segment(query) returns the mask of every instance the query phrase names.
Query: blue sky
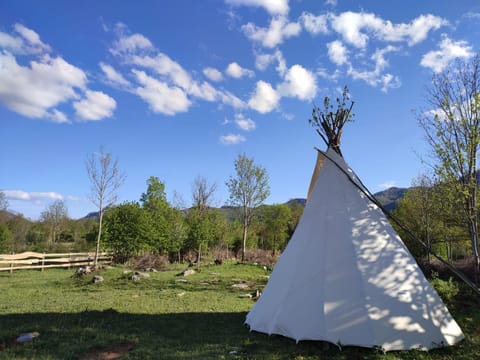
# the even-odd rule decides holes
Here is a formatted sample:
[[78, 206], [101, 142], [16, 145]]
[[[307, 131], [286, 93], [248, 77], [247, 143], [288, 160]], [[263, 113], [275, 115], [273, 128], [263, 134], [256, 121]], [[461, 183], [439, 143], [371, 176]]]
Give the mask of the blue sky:
[[79, 218], [96, 208], [88, 199], [90, 185], [84, 165], [87, 155], [96, 152], [101, 145], [116, 158], [127, 177], [119, 192], [119, 201], [138, 200], [150, 175], [165, 181], [168, 199], [179, 193], [187, 207], [191, 201], [191, 187], [195, 177], [202, 176], [218, 185], [217, 204], [222, 205], [229, 199], [225, 182], [234, 172], [233, 164], [238, 154], [245, 153], [267, 169], [270, 178], [271, 194], [266, 203], [282, 203], [296, 197], [305, 197], [316, 155], [313, 147], [325, 148], [323, 142], [308, 123], [313, 103], [321, 105], [325, 96], [336, 96], [344, 85], [348, 86], [355, 102], [355, 122], [346, 127], [342, 145], [345, 159], [373, 192], [392, 186], [409, 186], [413, 178], [427, 171], [418, 156], [428, 152], [413, 110], [426, 110], [425, 91], [433, 74], [441, 71], [456, 59], [468, 59], [479, 51], [480, 27], [480, 4], [477, 0], [371, 1], [276, 0], [86, 1], [81, 2], [0, 0], [0, 157], [1, 162], [0, 189], [5, 193], [11, 209], [35, 220], [53, 200], [65, 200], [71, 218]]

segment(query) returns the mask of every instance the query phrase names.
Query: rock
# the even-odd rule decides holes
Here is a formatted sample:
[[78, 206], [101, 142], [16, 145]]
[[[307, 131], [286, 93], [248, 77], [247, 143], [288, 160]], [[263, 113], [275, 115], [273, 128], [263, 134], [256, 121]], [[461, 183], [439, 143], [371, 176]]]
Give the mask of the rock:
[[132, 281], [136, 282], [140, 282], [141, 280], [141, 276], [138, 274], [134, 274], [131, 278]]
[[101, 276], [97, 275], [92, 278], [92, 283], [97, 283], [105, 281], [103, 280], [105, 279]]
[[249, 285], [244, 283], [238, 283], [240, 284], [236, 284], [232, 285], [232, 288], [239, 289], [240, 289], [244, 290], [249, 288]]
[[23, 333], [18, 336], [15, 341], [17, 342], [15, 343], [23, 343], [32, 341], [32, 340], [40, 335], [38, 332], [30, 332], [28, 333]]
[[191, 269], [186, 269], [188, 270], [185, 270], [182, 274], [184, 277], [192, 275], [196, 273], [195, 270]]
[[175, 282], [178, 283], [186, 283], [189, 282], [185, 279], [176, 279]]

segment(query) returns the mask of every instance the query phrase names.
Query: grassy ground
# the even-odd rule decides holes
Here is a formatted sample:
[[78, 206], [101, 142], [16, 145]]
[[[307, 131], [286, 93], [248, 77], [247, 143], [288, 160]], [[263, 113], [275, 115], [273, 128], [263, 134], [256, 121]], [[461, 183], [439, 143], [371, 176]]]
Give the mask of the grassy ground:
[[[466, 335], [466, 340], [454, 347], [425, 353], [416, 351], [383, 353], [368, 349], [347, 348], [340, 351], [336, 348], [319, 342], [302, 342], [297, 345], [294, 341], [281, 337], [249, 332], [243, 324], [246, 314], [253, 305], [253, 300], [246, 298], [239, 298], [239, 294], [250, 292], [232, 288], [232, 284], [247, 283], [251, 290], [260, 289], [266, 284], [268, 272], [259, 266], [227, 264], [219, 266], [205, 266], [200, 273], [189, 276], [186, 283], [177, 282], [183, 277], [175, 276], [184, 268], [178, 267], [165, 272], [153, 273], [135, 284], [123, 272], [123, 268], [111, 268], [100, 273], [106, 280], [102, 283], [94, 284], [90, 282], [92, 275], [77, 279], [71, 277], [73, 270], [17, 271], [12, 274], [0, 273], [0, 359], [90, 359], [114, 345], [127, 344], [133, 349], [121, 359], [339, 359], [480, 359], [480, 313], [478, 301], [462, 292], [447, 305]], [[16, 346], [13, 341], [19, 333], [38, 331], [41, 335], [32, 342]]]

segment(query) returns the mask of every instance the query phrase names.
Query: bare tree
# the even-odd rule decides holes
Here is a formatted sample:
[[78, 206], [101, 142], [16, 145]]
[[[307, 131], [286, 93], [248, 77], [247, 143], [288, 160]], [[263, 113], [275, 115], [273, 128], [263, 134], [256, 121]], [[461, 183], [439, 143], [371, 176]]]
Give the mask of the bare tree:
[[64, 201], [62, 200], [56, 200], [48, 206], [46, 210], [42, 212], [40, 217], [43, 222], [48, 226], [49, 232], [49, 240], [51, 244], [56, 243], [61, 232], [65, 228], [68, 217], [68, 211]]
[[2, 191], [0, 191], [0, 210], [4, 210], [5, 211], [7, 210], [9, 205], [7, 200], [6, 197], [5, 193]]
[[419, 119], [420, 126], [424, 129], [427, 141], [431, 148], [436, 162], [434, 166], [436, 173], [444, 183], [450, 184], [454, 187], [454, 191], [458, 196], [458, 201], [463, 210], [464, 220], [470, 235], [472, 250], [475, 262], [475, 273], [477, 282], [479, 281], [480, 267], [478, 223], [478, 206], [477, 202], [478, 180], [477, 160], [479, 155], [480, 139], [480, 55], [477, 54], [470, 62], [460, 61], [443, 72], [433, 76], [433, 81], [428, 89], [427, 100], [432, 108], [420, 114]]
[[117, 190], [123, 183], [125, 179], [125, 174], [120, 172], [118, 168], [118, 159], [113, 159], [111, 154], [105, 152], [103, 147], [100, 147], [99, 152], [87, 156], [85, 163], [86, 168], [91, 184], [91, 188], [90, 199], [93, 204], [97, 206], [99, 213], [99, 225], [94, 264], [97, 268], [100, 246], [100, 242], [102, 231], [102, 226], [104, 210], [115, 203], [117, 199]]
[[190, 232], [190, 236], [196, 238], [195, 241], [198, 245], [197, 260], [197, 267], [199, 270], [202, 254], [202, 244], [206, 244], [214, 232], [214, 225], [211, 221], [209, 208], [211, 207], [214, 201], [214, 195], [217, 189], [217, 183], [208, 183], [208, 181], [205, 177], [197, 176], [192, 185], [192, 196], [193, 208], [189, 214], [189, 220], [191, 227]]
[[245, 254], [248, 228], [254, 215], [256, 208], [262, 204], [270, 194], [270, 188], [268, 182], [268, 175], [266, 169], [260, 166], [255, 165], [253, 158], [249, 158], [244, 154], [240, 154], [235, 162], [236, 177], [231, 176], [226, 183], [230, 192], [230, 202], [234, 205], [241, 206], [242, 210], [243, 237], [242, 252], [242, 261], [245, 261]]
[[205, 211], [208, 207], [213, 205], [214, 200], [214, 195], [217, 190], [217, 184], [215, 183], [209, 184], [206, 178], [201, 176], [197, 176], [194, 180], [192, 187], [192, 194], [193, 206], [197, 207], [203, 211]]

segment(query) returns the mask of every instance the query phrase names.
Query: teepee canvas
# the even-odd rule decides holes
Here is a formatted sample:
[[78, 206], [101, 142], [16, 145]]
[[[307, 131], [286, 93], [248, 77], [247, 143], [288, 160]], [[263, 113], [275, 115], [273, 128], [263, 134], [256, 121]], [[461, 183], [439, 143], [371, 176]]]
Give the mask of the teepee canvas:
[[261, 297], [247, 316], [246, 322], [252, 330], [270, 334], [278, 334], [297, 340], [321, 340], [344, 346], [380, 347], [385, 351], [408, 349], [427, 349], [455, 344], [465, 337], [436, 292], [426, 279], [415, 261], [380, 209], [361, 192], [362, 185], [339, 153], [329, 148], [326, 153], [320, 152], [307, 203], [300, 221], [287, 247], [279, 259]]
[[427, 349], [455, 344], [465, 337], [436, 292], [426, 279], [415, 261], [380, 209], [361, 192], [362, 185], [339, 153], [329, 148], [326, 153], [319, 152], [316, 172], [312, 180], [311, 191], [303, 215], [287, 247], [279, 259], [261, 297], [247, 316], [246, 322], [252, 330], [269, 334], [278, 334], [297, 340], [323, 340], [343, 346], [379, 347], [385, 351], [408, 349]]

